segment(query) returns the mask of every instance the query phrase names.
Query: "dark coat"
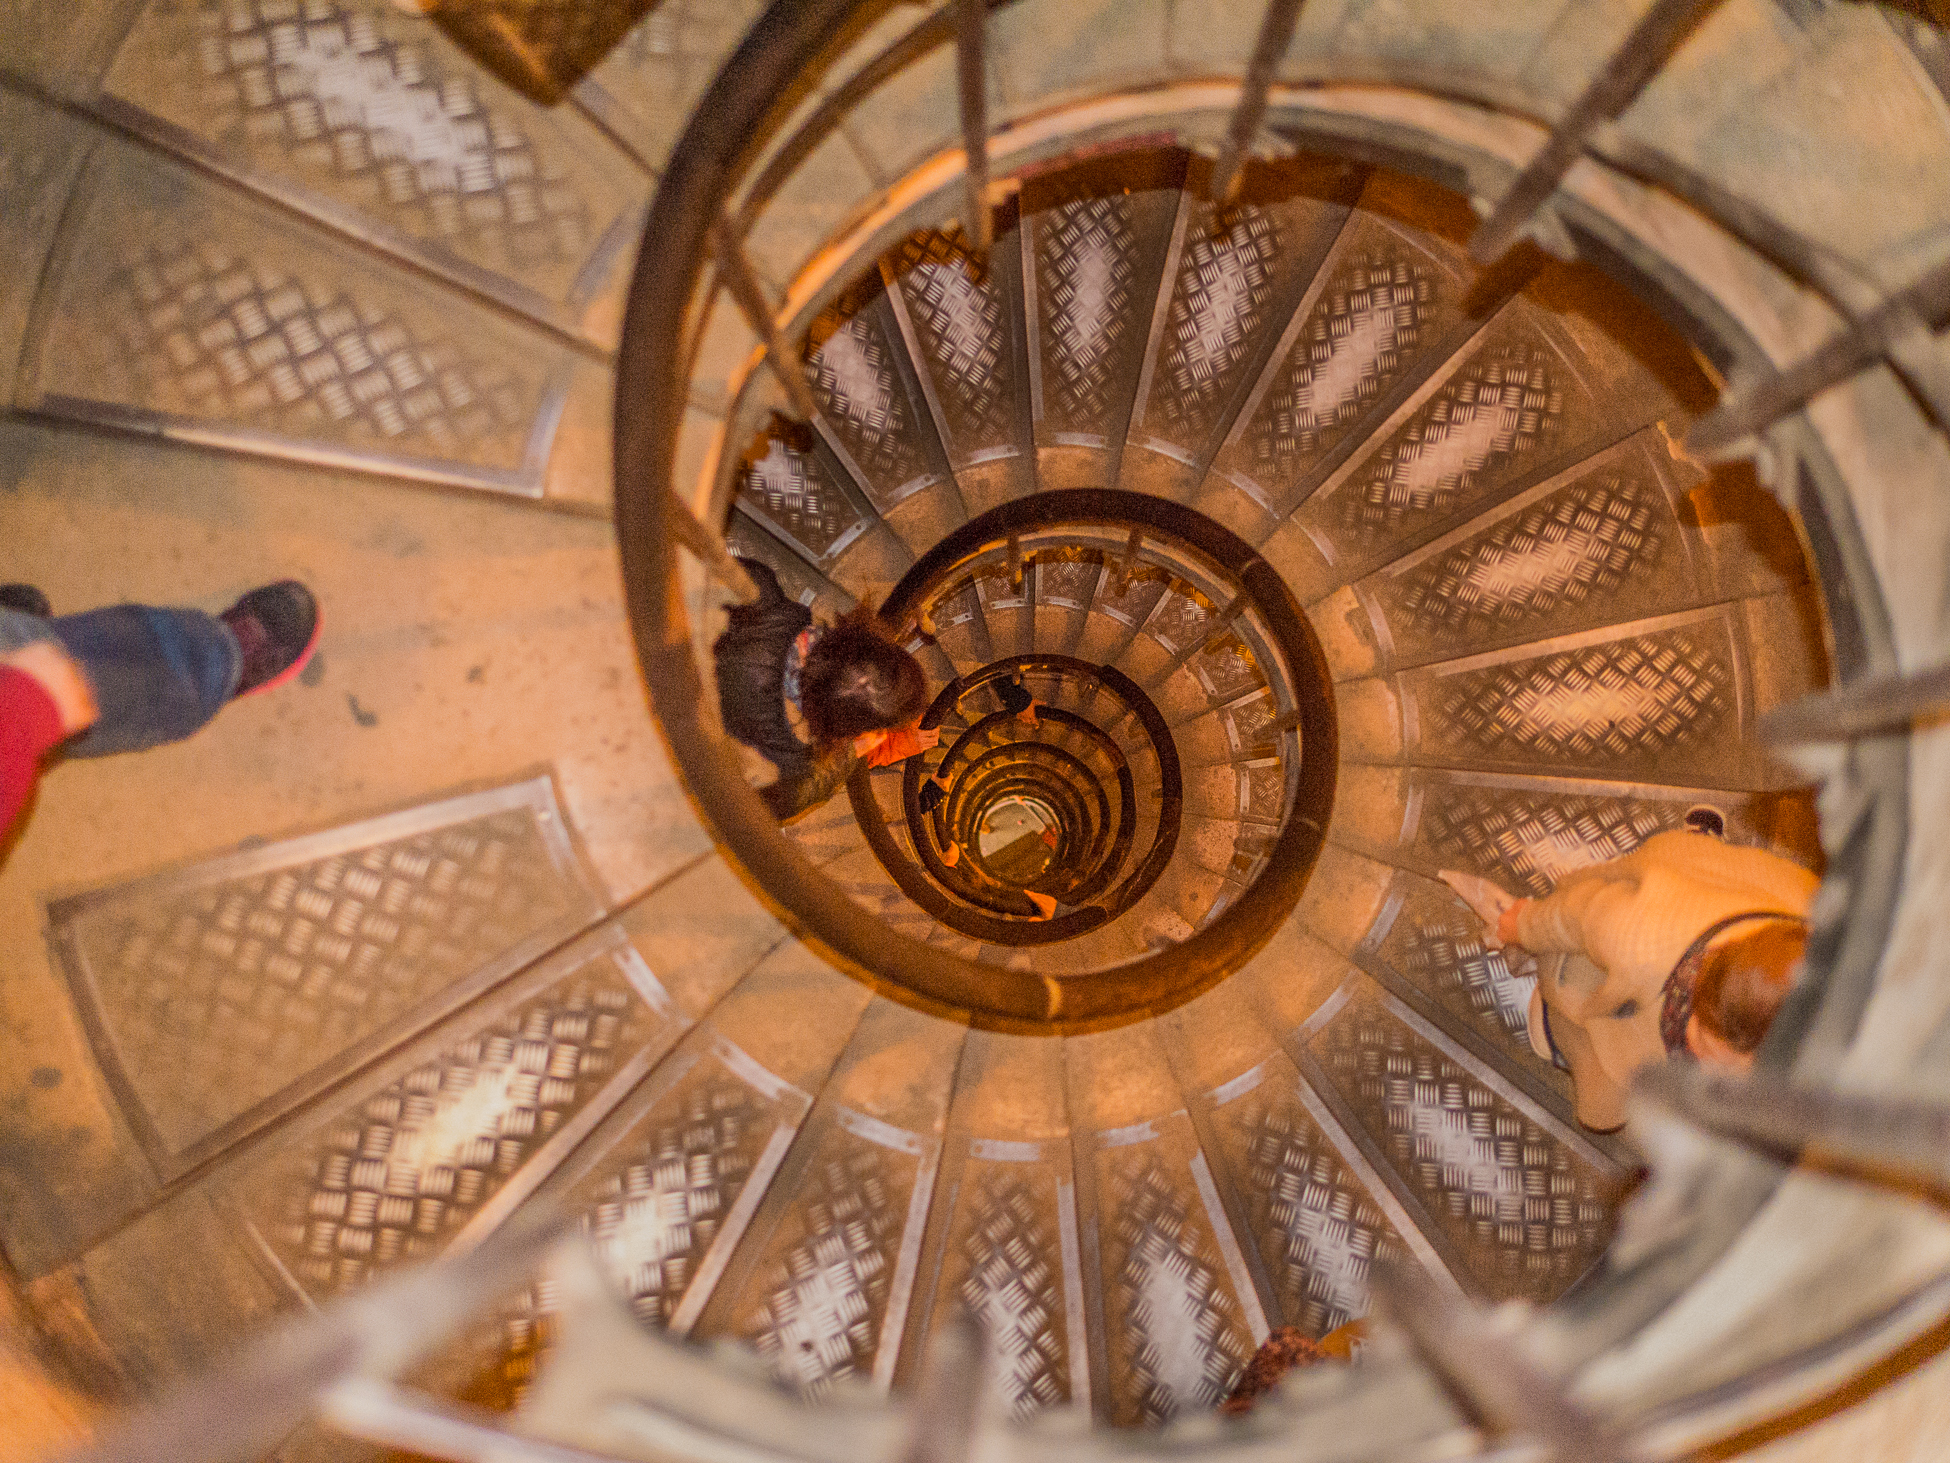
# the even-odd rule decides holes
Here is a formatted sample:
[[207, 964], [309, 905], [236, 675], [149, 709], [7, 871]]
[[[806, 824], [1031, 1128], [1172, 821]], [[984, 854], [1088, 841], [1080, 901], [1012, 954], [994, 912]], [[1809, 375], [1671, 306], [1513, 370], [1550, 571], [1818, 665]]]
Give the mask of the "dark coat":
[[787, 657], [796, 637], [813, 623], [810, 611], [786, 597], [771, 567], [742, 557], [738, 561], [761, 591], [758, 602], [729, 608], [729, 626], [713, 645], [721, 718], [728, 734], [761, 752], [779, 768], [779, 780], [760, 793], [776, 816], [786, 819], [829, 798], [850, 773], [854, 758], [850, 745], [822, 754], [796, 734], [786, 712], [783, 685]]

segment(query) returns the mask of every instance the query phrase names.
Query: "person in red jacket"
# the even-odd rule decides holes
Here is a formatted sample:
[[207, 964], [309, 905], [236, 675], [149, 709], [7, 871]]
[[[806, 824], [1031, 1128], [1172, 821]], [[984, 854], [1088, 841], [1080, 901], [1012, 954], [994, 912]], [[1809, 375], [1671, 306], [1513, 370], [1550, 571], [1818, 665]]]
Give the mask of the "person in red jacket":
[[316, 647], [321, 620], [316, 600], [305, 586], [289, 579], [248, 592], [220, 616], [196, 610], [126, 604], [55, 618], [40, 591], [24, 585], [0, 586], [0, 837], [9, 832], [33, 791], [42, 760], [59, 746], [65, 755], [89, 757], [140, 750], [187, 737], [209, 721], [228, 701], [282, 684], [300, 671]]

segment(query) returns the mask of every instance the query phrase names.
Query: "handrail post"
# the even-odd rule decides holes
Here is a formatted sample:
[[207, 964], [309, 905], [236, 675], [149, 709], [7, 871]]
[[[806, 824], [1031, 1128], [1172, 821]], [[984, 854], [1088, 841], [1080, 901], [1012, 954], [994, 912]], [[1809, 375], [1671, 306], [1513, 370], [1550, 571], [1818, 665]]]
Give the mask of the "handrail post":
[[718, 272], [748, 324], [764, 343], [768, 366], [784, 388], [795, 412], [809, 423], [818, 419], [819, 409], [809, 383], [779, 325], [764, 292], [729, 223], [722, 216], [712, 224], [712, 241]]
[[709, 531], [686, 504], [673, 493], [668, 501], [677, 540], [702, 562], [710, 576], [726, 587], [743, 603], [753, 603], [761, 597], [756, 584], [730, 553], [723, 539]]
[[1581, 1404], [1561, 1381], [1538, 1365], [1502, 1319], [1480, 1311], [1466, 1299], [1408, 1263], [1398, 1261], [1379, 1268], [1374, 1280], [1374, 1295], [1384, 1315], [1404, 1334], [1417, 1354], [1494, 1438], [1519, 1437], [1538, 1444], [1545, 1463], [1630, 1463], [1637, 1451], [1621, 1433]]
[[1304, 0], [1269, 0], [1234, 110], [1212, 172], [1209, 194], [1214, 204], [1229, 202], [1243, 174], [1243, 165], [1264, 118], [1268, 95], [1277, 67], [1291, 43]]
[[1127, 590], [1138, 560], [1143, 538], [1143, 530], [1134, 526], [1130, 531], [1122, 559], [1114, 573], [1115, 592], [1120, 596]]
[[993, 244], [993, 224], [989, 203], [989, 172], [985, 61], [987, 0], [958, 0], [957, 73], [965, 163], [967, 230], [977, 254], [985, 255]]
[[1201, 643], [1200, 650], [1205, 651], [1226, 634], [1248, 607], [1248, 597], [1243, 593], [1234, 597], [1221, 611]]
[[1776, 708], [1759, 718], [1761, 740], [1774, 747], [1814, 743], [1847, 741], [1905, 726], [1920, 718], [1940, 715], [1950, 708], [1950, 663], [1902, 676], [1873, 678], [1846, 683]]
[[[1710, 458], [1806, 405], [1813, 398], [1884, 358], [1907, 334], [1924, 336], [1950, 319], [1950, 260], [1936, 266], [1798, 362], [1772, 374], [1726, 400], [1692, 426], [1687, 437], [1687, 451]], [[1943, 404], [1931, 401], [1933, 411], [1942, 414]]]
[[1622, 113], [1656, 75], [1698, 21], [1721, 0], [1656, 0], [1576, 99], [1470, 240], [1470, 254], [1480, 265], [1501, 257], [1517, 240], [1583, 152], [1589, 136], [1598, 125]]

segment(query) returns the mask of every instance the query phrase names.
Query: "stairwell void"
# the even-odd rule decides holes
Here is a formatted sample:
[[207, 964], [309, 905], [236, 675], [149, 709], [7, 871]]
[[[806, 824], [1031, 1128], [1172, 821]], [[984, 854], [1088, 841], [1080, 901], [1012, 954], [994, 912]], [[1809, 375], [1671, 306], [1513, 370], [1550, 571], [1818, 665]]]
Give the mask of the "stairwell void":
[[[1751, 717], [1825, 678], [1820, 617], [1793, 525], [1749, 476], [1709, 473], [1673, 450], [1713, 388], [1679, 339], [1598, 272], [1535, 255], [1497, 273], [1470, 266], [1462, 201], [1399, 172], [1312, 155], [1249, 168], [1237, 199], [1215, 208], [1196, 158], [1139, 144], [1031, 173], [979, 259], [956, 224], [913, 231], [800, 305], [797, 359], [819, 409], [808, 429], [787, 424], [771, 374], [754, 368], [733, 400], [711, 501], [726, 503], [727, 540], [818, 607], [875, 594], [942, 688], [921, 723], [943, 733], [935, 750], [854, 778], [849, 809], [785, 826], [727, 823], [735, 852], [777, 839], [799, 859], [765, 887], [837, 944], [861, 911], [874, 923], [857, 972], [883, 994], [940, 1018], [1019, 1036], [1064, 1034], [1070, 1153], [965, 1160], [936, 1182], [1026, 1185], [1095, 1233], [1097, 1302], [1081, 1316], [1098, 1406], [1114, 1422], [1155, 1422], [1216, 1400], [1271, 1324], [1322, 1333], [1360, 1315], [1367, 1268], [1409, 1255], [1475, 1294], [1553, 1300], [1598, 1263], [1633, 1157], [1574, 1121], [1567, 1082], [1524, 1038], [1533, 971], [1493, 950], [1434, 872], [1467, 863], [1527, 893], [1714, 804], [1751, 840], [1818, 861], [1809, 798], [1754, 746]], [[921, 1300], [909, 1326], [963, 1303], [1003, 1320], [1020, 1410], [1050, 1386], [1048, 1342], [980, 1281]], [[1035, 866], [999, 879], [978, 826], [996, 799], [1039, 799]], [[960, 1203], [939, 1243], [977, 1265], [1000, 1217]], [[1005, 682], [1033, 693], [1043, 709], [1032, 729], [997, 696]], [[982, 1154], [1006, 1137], [991, 1116], [969, 1131]], [[953, 187], [914, 211], [959, 207]], [[1053, 1287], [1032, 1314], [1061, 1314]], [[1044, 920], [1026, 889], [1058, 901]]]

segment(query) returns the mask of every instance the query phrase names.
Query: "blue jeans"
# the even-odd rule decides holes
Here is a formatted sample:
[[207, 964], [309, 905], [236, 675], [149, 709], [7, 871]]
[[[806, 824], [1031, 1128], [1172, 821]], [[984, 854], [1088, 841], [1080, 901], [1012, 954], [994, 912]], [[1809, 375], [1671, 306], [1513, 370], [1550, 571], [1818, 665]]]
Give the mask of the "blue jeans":
[[221, 620], [202, 611], [122, 605], [47, 620], [0, 606], [0, 655], [40, 641], [58, 642], [81, 668], [94, 693], [99, 711], [97, 723], [62, 746], [66, 756], [90, 757], [141, 750], [188, 737], [211, 719], [233, 694], [242, 670], [242, 653], [232, 632]]

